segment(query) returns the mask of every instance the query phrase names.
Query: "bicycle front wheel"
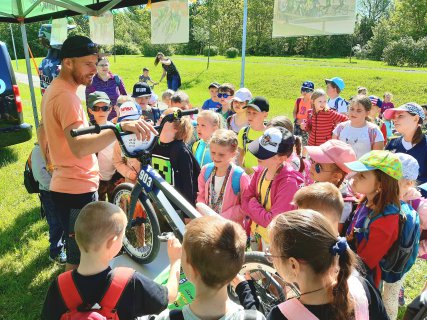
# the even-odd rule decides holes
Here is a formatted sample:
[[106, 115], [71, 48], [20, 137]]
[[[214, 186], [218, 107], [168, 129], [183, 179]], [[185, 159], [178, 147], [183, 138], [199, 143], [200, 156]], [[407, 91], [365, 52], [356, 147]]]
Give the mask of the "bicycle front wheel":
[[138, 199], [134, 212], [130, 213], [131, 194], [133, 187], [133, 185], [129, 183], [122, 183], [115, 188], [111, 202], [121, 208], [126, 214], [130, 222], [127, 227], [123, 241], [123, 247], [132, 259], [142, 264], [147, 264], [151, 262], [156, 258], [160, 248], [160, 241], [158, 237], [160, 234], [160, 229], [158, 220], [154, 209], [148, 197], [144, 197], [143, 201]]
[[[271, 263], [269, 263], [262, 252], [253, 251], [253, 252], [245, 252], [245, 261], [239, 273], [242, 275], [249, 275], [255, 287], [257, 297], [260, 303], [259, 310], [261, 312], [265, 315], [267, 315], [273, 307], [283, 302], [285, 298], [281, 283], [281, 279]], [[230, 285], [228, 291], [229, 297], [235, 302], [239, 304], [240, 303], [237, 295]]]

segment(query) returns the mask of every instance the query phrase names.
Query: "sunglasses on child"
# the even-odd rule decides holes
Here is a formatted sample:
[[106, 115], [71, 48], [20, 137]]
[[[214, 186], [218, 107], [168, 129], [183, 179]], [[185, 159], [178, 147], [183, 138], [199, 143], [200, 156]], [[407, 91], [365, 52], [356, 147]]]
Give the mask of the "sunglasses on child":
[[93, 105], [92, 110], [96, 112], [101, 111], [106, 112], [110, 110], [111, 108], [111, 106], [94, 106]]
[[231, 96], [230, 94], [224, 93], [218, 93], [217, 96], [219, 98], [224, 98], [225, 99]]

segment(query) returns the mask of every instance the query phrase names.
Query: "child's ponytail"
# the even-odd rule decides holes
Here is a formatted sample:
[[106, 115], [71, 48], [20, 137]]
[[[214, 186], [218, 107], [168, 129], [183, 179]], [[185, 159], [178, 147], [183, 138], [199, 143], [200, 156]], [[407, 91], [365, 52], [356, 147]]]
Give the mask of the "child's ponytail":
[[301, 155], [302, 153], [302, 138], [299, 136], [294, 136], [295, 140], [295, 151], [297, 155], [299, 158], [300, 162], [299, 171], [300, 173], [304, 172], [305, 168], [305, 164]]
[[351, 250], [347, 245], [345, 238], [338, 238], [337, 244], [333, 247], [340, 246], [345, 246], [338, 255], [338, 260], [339, 270], [336, 283], [333, 287], [332, 290], [333, 299], [332, 303], [333, 313], [335, 315], [334, 319], [349, 319], [355, 307], [351, 300], [351, 296], [349, 292], [349, 287], [347, 281], [351, 274], [355, 263], [356, 258]]

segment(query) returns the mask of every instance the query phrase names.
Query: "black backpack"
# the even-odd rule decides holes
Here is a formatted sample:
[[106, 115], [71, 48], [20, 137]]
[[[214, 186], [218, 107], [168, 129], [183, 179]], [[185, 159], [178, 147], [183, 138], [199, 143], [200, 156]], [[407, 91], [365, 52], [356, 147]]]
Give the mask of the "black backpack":
[[35, 193], [39, 193], [39, 184], [35, 179], [32, 170], [31, 159], [32, 151], [31, 151], [27, 160], [25, 164], [24, 175], [24, 185], [28, 193], [32, 194]]

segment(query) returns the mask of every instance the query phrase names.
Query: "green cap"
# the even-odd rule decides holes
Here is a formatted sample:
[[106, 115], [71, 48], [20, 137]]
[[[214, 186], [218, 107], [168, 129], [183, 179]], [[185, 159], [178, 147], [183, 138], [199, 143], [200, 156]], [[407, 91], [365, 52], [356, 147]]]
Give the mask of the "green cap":
[[374, 150], [364, 155], [357, 161], [346, 163], [344, 164], [352, 171], [357, 172], [361, 172], [375, 170], [380, 170], [396, 180], [400, 180], [402, 177], [402, 166], [398, 156], [390, 151], [380, 150]]
[[109, 105], [111, 104], [111, 102], [108, 96], [105, 92], [100, 91], [96, 91], [94, 92], [89, 94], [88, 99], [88, 106], [89, 108], [93, 108], [94, 105], [101, 102], [105, 103]]

